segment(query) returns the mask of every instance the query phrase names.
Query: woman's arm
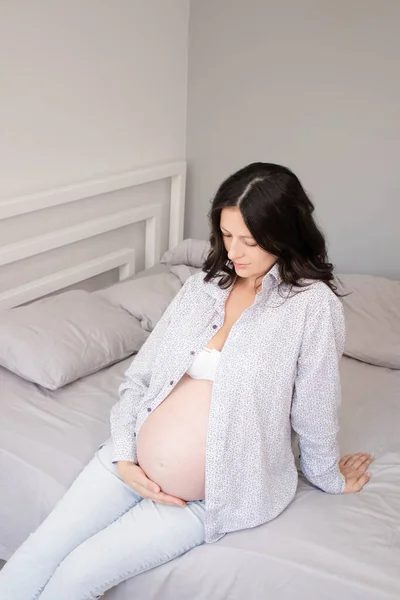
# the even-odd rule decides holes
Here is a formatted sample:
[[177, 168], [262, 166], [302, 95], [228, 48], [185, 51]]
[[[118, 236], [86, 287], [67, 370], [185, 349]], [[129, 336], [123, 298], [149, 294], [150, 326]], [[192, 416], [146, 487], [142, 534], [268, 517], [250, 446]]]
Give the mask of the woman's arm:
[[340, 301], [324, 283], [314, 287], [313, 295], [310, 299], [298, 364], [291, 413], [292, 428], [299, 434], [300, 462], [303, 473], [311, 483], [328, 493], [339, 494], [345, 491], [346, 480], [339, 468], [340, 455], [337, 439], [339, 428], [339, 410], [341, 398], [341, 391], [339, 369], [339, 361], [344, 349], [345, 335], [345, 326], [343, 309]]
[[145, 342], [125, 373], [125, 379], [119, 388], [120, 400], [112, 407], [110, 418], [111, 435], [113, 446], [113, 462], [122, 461], [137, 462], [136, 447], [134, 432], [138, 410], [144, 395], [148, 389], [151, 377], [153, 363], [160, 344], [165, 335], [173, 314], [179, 309], [179, 305], [188, 287], [191, 278], [190, 276], [169, 305], [154, 329]]

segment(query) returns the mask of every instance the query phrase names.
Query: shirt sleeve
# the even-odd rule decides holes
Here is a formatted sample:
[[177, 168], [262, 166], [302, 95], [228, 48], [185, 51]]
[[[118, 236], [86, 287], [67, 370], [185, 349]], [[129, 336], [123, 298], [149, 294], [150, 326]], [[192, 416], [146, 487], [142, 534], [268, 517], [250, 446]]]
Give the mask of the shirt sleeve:
[[309, 304], [297, 369], [291, 413], [292, 428], [299, 434], [300, 466], [305, 476], [313, 484], [327, 493], [340, 494], [345, 491], [345, 479], [339, 468], [340, 452], [337, 440], [339, 428], [339, 410], [341, 399], [341, 389], [339, 369], [339, 361], [344, 349], [345, 335], [345, 327], [343, 307], [340, 301], [324, 283], [322, 287], [315, 288], [313, 297]]
[[188, 286], [191, 277], [189, 277], [167, 308], [151, 333], [135, 357], [125, 373], [125, 378], [119, 389], [120, 400], [111, 408], [110, 421], [111, 436], [113, 449], [113, 462], [122, 461], [137, 462], [136, 443], [134, 432], [138, 412], [142, 400], [149, 386], [151, 377], [153, 363], [160, 344], [165, 335], [173, 315], [177, 311]]

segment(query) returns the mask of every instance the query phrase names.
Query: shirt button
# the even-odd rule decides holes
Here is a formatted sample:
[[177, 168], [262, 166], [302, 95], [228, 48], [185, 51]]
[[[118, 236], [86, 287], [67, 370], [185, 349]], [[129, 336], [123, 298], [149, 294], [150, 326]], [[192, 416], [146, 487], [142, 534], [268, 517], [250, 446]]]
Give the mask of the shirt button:
[[195, 355], [195, 351], [191, 351], [190, 353], [191, 355]]
[[135, 438], [136, 436], [136, 432], [135, 431], [133, 435], [134, 435]]
[[212, 327], [214, 330], [217, 329], [217, 325], [214, 324]]
[[152, 409], [150, 408], [152, 407], [148, 407], [147, 410], [149, 412], [151, 412]]
[[174, 381], [170, 381], [170, 382], [171, 387], [174, 383]]

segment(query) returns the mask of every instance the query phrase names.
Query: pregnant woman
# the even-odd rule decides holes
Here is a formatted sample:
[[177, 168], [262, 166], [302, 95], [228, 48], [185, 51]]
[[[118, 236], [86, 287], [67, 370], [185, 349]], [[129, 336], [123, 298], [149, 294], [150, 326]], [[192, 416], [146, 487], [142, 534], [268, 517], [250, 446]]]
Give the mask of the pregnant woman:
[[219, 187], [210, 212], [210, 249], [201, 271], [187, 280], [133, 361], [120, 388], [120, 399], [111, 412], [111, 439], [102, 446], [46, 520], [17, 551], [0, 574], [0, 600], [92, 600], [124, 580], [168, 561], [203, 543], [217, 542], [225, 533], [258, 526], [275, 518], [289, 505], [296, 492], [298, 476], [291, 444], [292, 429], [298, 433], [302, 470], [312, 484], [330, 494], [359, 492], [371, 477], [367, 470], [373, 458], [363, 453], [340, 458], [337, 440], [340, 397], [339, 360], [344, 348], [344, 319], [323, 237], [313, 219], [314, 208], [297, 177], [286, 167], [267, 163], [252, 163], [231, 176]]

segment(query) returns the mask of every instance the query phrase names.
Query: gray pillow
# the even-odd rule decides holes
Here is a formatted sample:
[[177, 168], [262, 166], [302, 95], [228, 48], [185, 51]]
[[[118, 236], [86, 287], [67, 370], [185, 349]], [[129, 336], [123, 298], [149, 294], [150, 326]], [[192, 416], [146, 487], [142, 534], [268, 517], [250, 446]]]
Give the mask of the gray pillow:
[[42, 299], [32, 304], [0, 312], [0, 365], [27, 380], [49, 389], [54, 390], [121, 360], [138, 351], [148, 336], [134, 317], [124, 310], [107, 302], [105, 299], [84, 291], [69, 291], [47, 298]]
[[182, 286], [180, 279], [170, 272], [164, 272], [137, 279], [125, 281], [114, 285], [108, 288], [94, 292], [96, 296], [100, 297], [118, 307], [122, 308], [127, 311], [137, 319], [141, 324], [142, 328], [148, 331], [152, 331], [166, 309], [176, 294]]
[[185, 265], [198, 268], [201, 268], [210, 248], [210, 245], [208, 241], [188, 238], [179, 243], [176, 247], [164, 253], [160, 262], [170, 265]]
[[370, 364], [396, 369], [400, 369], [400, 282], [382, 277], [366, 275], [337, 275], [335, 282], [340, 293], [353, 292], [342, 299], [346, 322], [346, 341], [344, 354], [348, 356]]

